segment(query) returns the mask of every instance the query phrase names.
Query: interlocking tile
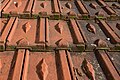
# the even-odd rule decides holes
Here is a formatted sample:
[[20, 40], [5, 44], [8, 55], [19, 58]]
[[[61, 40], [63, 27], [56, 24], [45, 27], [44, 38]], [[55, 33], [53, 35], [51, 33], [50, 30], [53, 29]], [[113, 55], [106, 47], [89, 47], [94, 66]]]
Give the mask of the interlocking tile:
[[1, 0], [0, 3], [0, 61], [0, 80], [90, 80], [120, 80], [120, 4], [120, 0]]

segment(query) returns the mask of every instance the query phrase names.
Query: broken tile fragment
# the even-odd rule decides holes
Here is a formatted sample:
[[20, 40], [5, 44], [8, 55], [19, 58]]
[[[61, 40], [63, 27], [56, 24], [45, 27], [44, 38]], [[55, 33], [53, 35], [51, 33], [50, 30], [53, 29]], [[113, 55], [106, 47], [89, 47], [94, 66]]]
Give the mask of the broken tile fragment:
[[55, 28], [61, 35], [63, 31], [63, 26], [60, 22], [55, 25]]
[[88, 31], [93, 33], [96, 34], [96, 30], [94, 26], [92, 24], [88, 23], [86, 26]]
[[46, 80], [46, 78], [48, 74], [48, 65], [46, 63], [45, 59], [42, 59], [40, 69], [40, 73], [42, 77], [42, 80]]
[[93, 3], [90, 3], [89, 7], [90, 6], [92, 8], [96, 9], [97, 7], [97, 5]]
[[95, 42], [95, 44], [99, 47], [108, 47], [107, 43], [103, 40], [101, 39], [97, 39]]
[[72, 5], [71, 4], [67, 2], [65, 5], [67, 8], [71, 9], [72, 7]]
[[120, 23], [117, 23], [116, 26], [116, 28], [120, 30]]
[[90, 61], [89, 63], [84, 57], [84, 59], [82, 63], [82, 69], [86, 75], [87, 75], [89, 79], [94, 80], [95, 80], [95, 72], [93, 67], [91, 63], [90, 65]]
[[26, 33], [30, 30], [31, 26], [29, 22], [26, 23], [22, 26], [24, 27], [22, 27], [24, 32]]

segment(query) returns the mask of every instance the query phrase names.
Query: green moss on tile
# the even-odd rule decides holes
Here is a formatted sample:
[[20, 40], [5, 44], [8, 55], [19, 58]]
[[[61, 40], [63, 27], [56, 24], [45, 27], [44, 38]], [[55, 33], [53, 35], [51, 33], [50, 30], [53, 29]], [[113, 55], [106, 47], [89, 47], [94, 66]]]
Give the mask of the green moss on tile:
[[2, 14], [3, 19], [4, 18], [7, 18], [11, 16], [8, 14]]
[[9, 51], [14, 51], [16, 46], [10, 45], [12, 46], [6, 46], [6, 50]]
[[82, 16], [82, 19], [87, 20], [90, 18], [87, 16]]
[[0, 52], [4, 51], [5, 49], [6, 48], [2, 45], [0, 45]]
[[61, 19], [60, 18], [60, 15], [54, 15], [54, 19], [57, 20]]
[[102, 16], [98, 16], [96, 18], [100, 19], [104, 19], [106, 18]]
[[85, 49], [85, 45], [83, 44], [77, 44], [76, 47], [77, 47], [79, 51], [84, 51]]

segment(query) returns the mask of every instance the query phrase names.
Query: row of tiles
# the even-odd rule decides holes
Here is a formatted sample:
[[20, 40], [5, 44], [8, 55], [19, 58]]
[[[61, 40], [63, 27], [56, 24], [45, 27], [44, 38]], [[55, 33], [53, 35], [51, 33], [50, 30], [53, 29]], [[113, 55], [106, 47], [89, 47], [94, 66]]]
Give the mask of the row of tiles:
[[100, 16], [119, 15], [118, 16], [120, 15], [120, 7], [118, 2], [105, 2], [101, 0], [95, 1], [78, 1], [80, 0], [74, 1], [61, 1], [57, 0], [49, 1], [31, 0], [3, 0], [1, 3], [1, 7], [0, 11], [4, 14], [24, 14], [24, 15], [28, 13], [33, 14], [39, 14], [41, 12], [43, 14], [51, 15], [55, 13], [60, 13], [64, 15], [71, 15], [75, 16], [76, 15], [80, 16], [82, 14], [93, 16], [97, 15]]
[[[119, 80], [120, 78], [119, 74], [120, 68], [120, 63], [119, 56], [120, 58], [119, 52], [107, 52], [106, 54], [104, 50], [103, 50], [96, 52], [71, 52], [63, 50], [61, 50], [53, 52], [31, 52], [28, 50], [22, 49], [20, 49], [16, 51], [10, 51], [0, 52], [0, 79], [3, 80], [85, 80], [89, 78], [92, 80], [106, 80], [107, 77], [107, 80]], [[85, 71], [87, 72], [84, 72]]]
[[47, 18], [29, 19], [20, 19], [16, 17], [15, 17], [8, 18], [1, 18], [0, 20], [1, 24], [0, 29], [0, 40], [1, 46], [13, 46], [14, 49], [14, 46], [21, 46], [23, 47], [28, 46], [32, 46], [51, 47], [67, 47], [84, 46], [86, 45], [90, 47], [113, 47], [117, 45], [119, 46], [120, 40], [120, 21], [114, 21], [96, 20], [90, 20], [92, 21], [86, 20], [79, 20], [71, 19], [67, 21], [63, 20], [50, 20]]

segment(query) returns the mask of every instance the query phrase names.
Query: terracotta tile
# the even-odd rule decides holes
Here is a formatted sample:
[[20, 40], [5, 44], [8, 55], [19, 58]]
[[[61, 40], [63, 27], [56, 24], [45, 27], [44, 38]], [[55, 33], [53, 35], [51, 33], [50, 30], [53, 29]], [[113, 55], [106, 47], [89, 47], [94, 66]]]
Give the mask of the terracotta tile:
[[119, 7], [120, 2], [117, 0], [74, 0], [47, 0], [43, 1], [39, 0], [1, 0], [0, 3], [0, 61], [0, 80], [90, 80], [120, 80], [120, 22], [120, 5]]

